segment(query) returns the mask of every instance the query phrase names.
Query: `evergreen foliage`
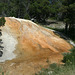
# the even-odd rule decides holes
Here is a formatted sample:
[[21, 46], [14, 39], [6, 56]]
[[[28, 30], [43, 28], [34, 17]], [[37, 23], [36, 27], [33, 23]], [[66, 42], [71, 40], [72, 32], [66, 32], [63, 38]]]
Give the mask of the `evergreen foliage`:
[[73, 65], [71, 64], [75, 65], [75, 48], [74, 48], [70, 50], [70, 53], [64, 53], [64, 55], [63, 62], [67, 64], [65, 65]]
[[65, 26], [65, 30], [66, 32], [69, 31], [74, 27], [75, 23], [75, 0], [62, 0], [62, 7], [60, 9], [62, 12], [62, 20], [66, 23]]
[[75, 32], [75, 0], [0, 0], [0, 16], [2, 16], [6, 17], [4, 16], [8, 17], [12, 16], [13, 18], [13, 16], [19, 18], [31, 19], [34, 18], [37, 22], [41, 22], [44, 23], [48, 18], [52, 18], [58, 20], [63, 20], [61, 21], [65, 22], [65, 32], [69, 35], [68, 33], [72, 34], [72, 31], [74, 31], [73, 35]]
[[40, 22], [47, 20], [45, 19], [49, 18], [53, 17], [58, 20], [64, 20], [64, 22], [69, 24], [71, 28], [71, 26], [75, 23], [75, 16], [74, 18], [75, 14], [75, 0], [1, 0], [0, 3], [0, 16], [8, 16], [6, 17], [12, 16], [20, 18], [25, 18], [25, 17], [29, 19], [34, 18], [38, 21], [42, 21]]
[[4, 25], [6, 21], [4, 17], [1, 17], [0, 20], [0, 26], [4, 26]]
[[35, 1], [31, 2], [31, 4], [29, 8], [29, 15], [33, 18], [37, 18], [35, 19], [39, 22], [43, 22], [49, 17], [50, 11], [50, 4], [49, 0], [35, 0], [37, 1], [33, 0]]

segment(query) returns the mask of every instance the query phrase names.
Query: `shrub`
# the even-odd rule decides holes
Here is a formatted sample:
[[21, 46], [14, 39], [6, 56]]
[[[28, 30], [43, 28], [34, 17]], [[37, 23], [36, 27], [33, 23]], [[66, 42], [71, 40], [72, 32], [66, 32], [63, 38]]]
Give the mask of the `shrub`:
[[24, 17], [24, 19], [30, 19], [29, 15], [27, 14], [25, 14]]
[[69, 53], [65, 53], [64, 56], [63, 60], [62, 60], [66, 65], [75, 64], [74, 61], [75, 63], [75, 48], [74, 48], [70, 50], [71, 52]]
[[1, 17], [0, 20], [0, 26], [4, 26], [4, 25], [6, 21], [4, 17]]

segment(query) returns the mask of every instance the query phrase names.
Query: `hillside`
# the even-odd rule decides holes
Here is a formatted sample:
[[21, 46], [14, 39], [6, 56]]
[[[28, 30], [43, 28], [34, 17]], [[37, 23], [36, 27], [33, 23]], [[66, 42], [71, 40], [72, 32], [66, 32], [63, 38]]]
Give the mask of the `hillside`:
[[63, 58], [62, 53], [64, 52], [68, 52], [68, 50], [72, 48], [72, 45], [71, 45], [65, 40], [61, 38], [55, 34], [54, 35], [53, 31], [46, 28], [40, 26], [36, 24], [29, 20], [15, 18], [13, 17], [6, 17], [6, 22], [4, 27], [1, 27], [2, 31], [2, 36], [0, 38], [2, 39], [4, 48], [3, 51], [3, 55], [4, 56], [0, 57], [0, 62], [1, 62], [0, 64], [2, 67], [5, 73], [8, 72], [9, 72], [9, 75], [31, 75], [40, 70], [41, 66], [47, 67], [46, 66], [48, 65], [47, 60], [49, 60], [51, 64], [52, 63], [62, 63], [61, 61]]

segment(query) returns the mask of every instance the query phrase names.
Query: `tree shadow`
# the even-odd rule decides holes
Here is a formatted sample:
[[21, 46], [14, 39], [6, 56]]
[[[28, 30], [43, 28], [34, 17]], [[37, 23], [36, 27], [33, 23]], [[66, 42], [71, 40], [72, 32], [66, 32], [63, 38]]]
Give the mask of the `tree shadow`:
[[54, 20], [48, 20], [40, 22], [40, 24], [45, 25], [56, 24], [58, 24], [58, 22]]

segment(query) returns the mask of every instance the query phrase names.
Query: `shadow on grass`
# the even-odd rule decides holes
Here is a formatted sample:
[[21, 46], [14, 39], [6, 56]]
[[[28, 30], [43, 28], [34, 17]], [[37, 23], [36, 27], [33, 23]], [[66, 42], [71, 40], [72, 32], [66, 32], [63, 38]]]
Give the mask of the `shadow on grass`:
[[[55, 30], [54, 32], [55, 34], [64, 35], [64, 36], [69, 38], [75, 42], [75, 28], [72, 28], [69, 32], [68, 30], [66, 34], [65, 29], [53, 28], [44, 26], [47, 28]], [[65, 39], [67, 38], [61, 37]]]
[[39, 22], [41, 25], [48, 25], [53, 24], [57, 24], [59, 23], [55, 20], [45, 20], [47, 21]]

